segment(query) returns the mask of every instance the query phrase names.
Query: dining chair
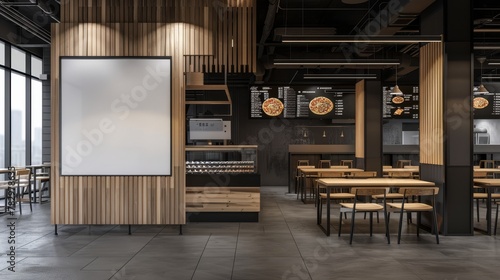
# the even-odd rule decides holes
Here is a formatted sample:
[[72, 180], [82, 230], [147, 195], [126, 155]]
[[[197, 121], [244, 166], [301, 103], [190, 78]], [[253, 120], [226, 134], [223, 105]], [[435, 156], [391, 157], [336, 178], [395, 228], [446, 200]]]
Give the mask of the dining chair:
[[499, 210], [500, 202], [496, 202], [496, 211], [495, 220], [494, 231], [494, 235], [496, 235], [497, 230], [498, 218]]
[[[351, 213], [351, 223], [350, 240], [349, 244], [352, 244], [353, 236], [355, 228], [355, 214], [359, 212], [368, 213], [370, 217], [370, 236], [374, 235], [373, 234], [373, 213], [378, 213], [383, 211], [384, 215], [385, 223], [385, 233], [387, 240], [388, 244], [390, 244], [390, 238], [388, 224], [388, 220], [386, 208], [386, 200], [384, 195], [389, 190], [385, 188], [377, 188], [361, 187], [357, 188], [352, 188], [351, 191], [355, 196], [352, 203], [340, 203], [339, 229], [338, 234], [339, 238], [341, 236], [342, 220], [343, 213]], [[362, 202], [374, 195], [383, 195], [383, 204], [374, 203], [370, 202]]]
[[358, 172], [352, 172], [350, 176], [350, 177], [355, 178], [373, 178], [377, 176], [377, 172], [375, 171], [360, 171]]
[[412, 161], [410, 160], [398, 160], [397, 163], [397, 168], [403, 168], [408, 165], [410, 165], [411, 167]]
[[350, 167], [348, 168], [353, 168], [354, 164], [354, 161], [352, 160], [341, 160], [340, 163], [340, 165], [346, 165]]
[[319, 160], [318, 164], [318, 168], [330, 168], [331, 166], [331, 161], [329, 160]]
[[[476, 214], [478, 223], [480, 221], [479, 210], [480, 209], [479, 205], [480, 200], [484, 200], [483, 201], [487, 200], [487, 195], [488, 195], [485, 188], [478, 186], [473, 186], [473, 199], [476, 203]], [[495, 199], [500, 199], [500, 193], [492, 193], [491, 196], [492, 199], [497, 200]]]
[[[317, 177], [316, 175], [308, 175], [300, 174], [300, 173], [297, 167], [296, 173], [297, 171], [296, 182], [296, 186], [298, 186], [298, 188], [296, 188], [297, 194], [297, 199], [299, 199], [299, 195], [304, 191], [307, 197], [307, 188], [311, 189], [312, 188], [311, 186], [310, 179], [313, 179]], [[302, 168], [317, 168], [314, 166], [299, 166]], [[302, 180], [302, 183], [299, 182]]]
[[[5, 181], [0, 184], [0, 189], [7, 190], [10, 188], [13, 192], [13, 208], [15, 209], [16, 204], [18, 204], [20, 213], [22, 216], [22, 202], [29, 202], [31, 212], [32, 210], [32, 202], [31, 197], [32, 193], [31, 184], [31, 179], [30, 177], [31, 173], [30, 169], [20, 168], [14, 168], [14, 178], [15, 184], [10, 186], [8, 185], [8, 181]], [[27, 198], [24, 196], [27, 195]]]
[[495, 160], [480, 160], [479, 165], [480, 168], [495, 168]]
[[[299, 194], [298, 189], [299, 191], [299, 185], [300, 175], [298, 169], [299, 168], [296, 168], [295, 175], [295, 191], [297, 194], [297, 200], [299, 196]], [[297, 167], [302, 166], [310, 166], [309, 164], [309, 160], [298, 160], [297, 163]]]
[[335, 169], [349, 169], [349, 166], [345, 165], [331, 165], [330, 168]]
[[[389, 219], [391, 211], [398, 212], [400, 213], [399, 221], [398, 238], [398, 244], [400, 244], [402, 229], [403, 213], [408, 213], [417, 212], [417, 237], [419, 236], [419, 232], [422, 212], [432, 212], [432, 227], [431, 232], [434, 231], [436, 238], [437, 245], [439, 242], [439, 229], [437, 223], [437, 216], [435, 204], [435, 198], [439, 191], [439, 188], [433, 187], [412, 187], [410, 188], [400, 188], [399, 191], [404, 197], [408, 197], [412, 196], [416, 198], [418, 202], [407, 202], [404, 198], [401, 202], [393, 203], [395, 202], [387, 203], [386, 204], [388, 208], [387, 213]], [[422, 203], [422, 198], [430, 198], [431, 203]]]
[[[335, 192], [330, 193], [330, 199], [332, 202], [339, 201], [352, 201], [353, 198], [354, 200], [355, 195], [347, 191], [342, 190], [338, 189], [335, 189]], [[344, 177], [344, 176], [343, 172], [321, 172], [318, 177], [320, 177], [317, 179], [330, 178], [340, 178]], [[322, 213], [322, 204], [326, 201], [327, 197], [327, 193], [326, 192], [322, 192], [320, 188], [318, 186], [317, 190], [319, 197], [319, 201], [320, 213]]]

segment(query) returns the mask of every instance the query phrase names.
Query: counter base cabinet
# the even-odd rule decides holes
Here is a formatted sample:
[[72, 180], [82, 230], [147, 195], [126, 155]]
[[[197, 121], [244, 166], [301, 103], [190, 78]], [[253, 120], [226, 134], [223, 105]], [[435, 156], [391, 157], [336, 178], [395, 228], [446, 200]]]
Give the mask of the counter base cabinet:
[[260, 176], [257, 174], [244, 174], [224, 175], [224, 181], [217, 177], [203, 174], [195, 175], [188, 174], [186, 180], [187, 184], [186, 191], [186, 204], [187, 220], [191, 222], [258, 222], [258, 218], [260, 210]]

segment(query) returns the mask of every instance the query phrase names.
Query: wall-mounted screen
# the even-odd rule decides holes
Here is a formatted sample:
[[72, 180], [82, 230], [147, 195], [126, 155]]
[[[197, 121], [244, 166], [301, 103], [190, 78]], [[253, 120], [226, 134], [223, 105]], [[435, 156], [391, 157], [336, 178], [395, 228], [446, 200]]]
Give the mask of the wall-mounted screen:
[[391, 94], [393, 87], [383, 87], [383, 118], [394, 119], [419, 119], [419, 86], [399, 86], [404, 95], [395, 95]]
[[473, 92], [473, 96], [472, 105], [473, 109], [474, 119], [500, 119], [500, 83], [488, 82], [490, 83], [484, 83], [485, 88], [488, 90], [488, 93], [483, 93]]
[[250, 89], [250, 118], [270, 118], [274, 117], [293, 118], [308, 118], [331, 119], [354, 119], [355, 101], [354, 92], [345, 92], [326, 86], [252, 86]]
[[171, 175], [171, 57], [61, 57], [60, 64], [60, 157], [61, 175], [81, 176], [112, 175], [145, 175]]

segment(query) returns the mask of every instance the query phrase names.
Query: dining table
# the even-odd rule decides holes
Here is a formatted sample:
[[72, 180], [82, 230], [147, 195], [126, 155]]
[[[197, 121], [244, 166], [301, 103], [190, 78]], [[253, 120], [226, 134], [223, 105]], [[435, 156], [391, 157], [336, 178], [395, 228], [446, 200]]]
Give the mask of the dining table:
[[[317, 207], [317, 224], [328, 237], [330, 234], [330, 218], [331, 214], [330, 199], [330, 194], [332, 189], [337, 189], [359, 187], [382, 188], [420, 187], [435, 187], [435, 183], [416, 179], [383, 178], [363, 178], [359, 179], [353, 178], [323, 178], [318, 180], [318, 189], [321, 188], [325, 189], [326, 193], [326, 226], [323, 226], [322, 221], [322, 214], [321, 207]], [[318, 196], [317, 204], [321, 203]]]
[[352, 173], [365, 171], [363, 169], [353, 168], [320, 168], [302, 167], [300, 166], [296, 168], [300, 179], [299, 184], [300, 198], [303, 203], [307, 203], [307, 197], [306, 193], [307, 181], [309, 179], [318, 178], [319, 174], [327, 172], [339, 172], [343, 174], [343, 176], [351, 175]]
[[491, 178], [489, 179], [474, 179], [473, 181], [475, 186], [477, 186], [485, 189], [487, 193], [487, 209], [486, 214], [487, 226], [486, 230], [484, 230], [477, 228], [475, 229], [477, 230], [485, 232], [488, 236], [492, 234], [492, 229], [491, 227], [492, 223], [491, 219], [492, 213], [492, 193], [494, 189], [500, 187], [500, 178]]

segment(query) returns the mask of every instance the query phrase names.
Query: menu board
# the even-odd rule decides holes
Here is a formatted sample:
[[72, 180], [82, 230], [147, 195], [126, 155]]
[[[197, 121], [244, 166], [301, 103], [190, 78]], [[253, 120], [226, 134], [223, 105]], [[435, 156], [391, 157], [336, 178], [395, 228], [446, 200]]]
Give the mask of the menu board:
[[390, 119], [419, 119], [419, 90], [418, 86], [400, 86], [400, 88], [404, 95], [397, 95], [391, 94], [393, 87], [383, 87], [383, 118]]
[[274, 117], [293, 118], [310, 118], [333, 119], [354, 119], [355, 101], [354, 92], [350, 92], [336, 91], [333, 87], [323, 86], [252, 86], [250, 89], [250, 118], [270, 118]]
[[500, 119], [500, 85], [495, 83], [484, 83], [484, 86], [488, 89], [489, 93], [482, 94], [474, 93], [472, 103], [473, 107], [474, 119]]

